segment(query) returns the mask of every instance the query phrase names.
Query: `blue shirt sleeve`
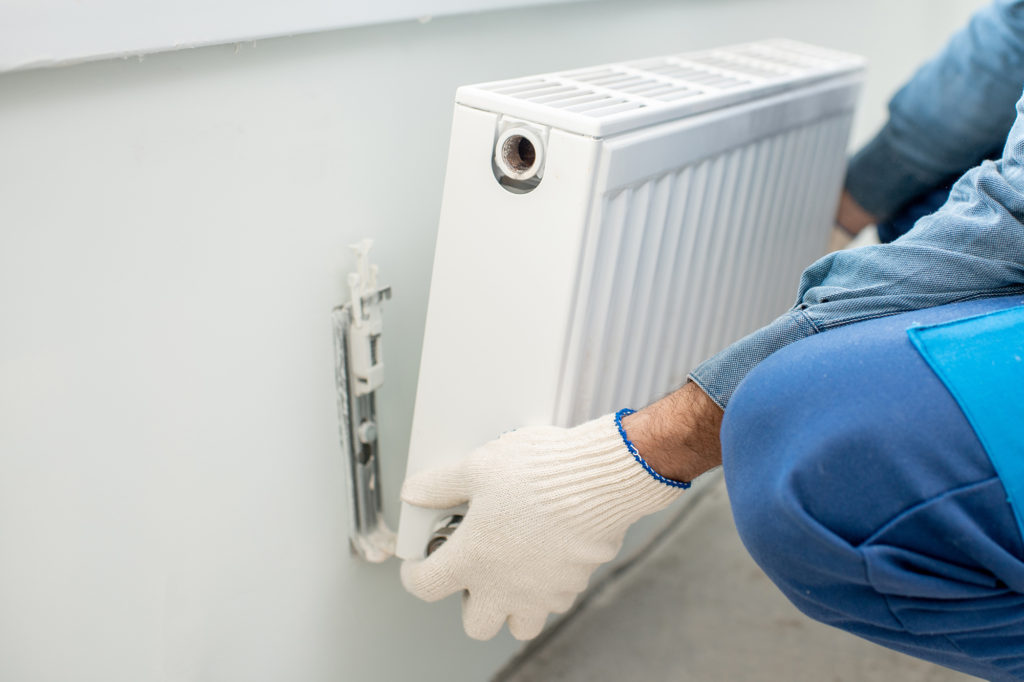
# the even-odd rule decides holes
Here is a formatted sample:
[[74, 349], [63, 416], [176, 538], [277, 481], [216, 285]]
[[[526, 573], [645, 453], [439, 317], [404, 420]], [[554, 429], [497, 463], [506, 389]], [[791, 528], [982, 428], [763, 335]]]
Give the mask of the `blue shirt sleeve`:
[[689, 377], [724, 408], [736, 387], [753, 367], [781, 347], [812, 334], [862, 320], [966, 300], [1024, 293], [1024, 97], [1016, 105], [1017, 117], [998, 161], [985, 161], [962, 176], [953, 187], [946, 203], [936, 212], [919, 220], [910, 232], [892, 243], [833, 253], [817, 261], [802, 274], [796, 306], [773, 323], [744, 338], [698, 366]]
[[866, 210], [881, 220], [889, 218], [905, 204], [928, 190], [948, 183], [984, 159], [996, 157], [1014, 120], [1014, 105], [1024, 81], [1024, 0], [999, 0], [976, 13], [965, 28], [954, 35], [940, 54], [919, 69], [913, 78], [895, 94], [889, 105], [889, 120], [879, 133], [849, 161], [846, 180], [846, 190]]

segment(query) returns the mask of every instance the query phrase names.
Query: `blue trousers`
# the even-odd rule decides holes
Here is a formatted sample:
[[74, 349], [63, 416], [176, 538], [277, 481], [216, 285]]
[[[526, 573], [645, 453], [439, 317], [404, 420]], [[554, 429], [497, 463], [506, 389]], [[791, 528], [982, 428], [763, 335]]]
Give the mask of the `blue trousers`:
[[912, 346], [905, 330], [915, 323], [932, 324], [1023, 304], [1024, 298], [1019, 296], [967, 302], [857, 323], [796, 342], [766, 359], [741, 383], [726, 410], [722, 430], [724, 472], [737, 527], [744, 544], [762, 569], [798, 608], [811, 617], [896, 650], [990, 680], [1024, 680], [1024, 545], [1002, 484], [977, 437], [952, 396]]

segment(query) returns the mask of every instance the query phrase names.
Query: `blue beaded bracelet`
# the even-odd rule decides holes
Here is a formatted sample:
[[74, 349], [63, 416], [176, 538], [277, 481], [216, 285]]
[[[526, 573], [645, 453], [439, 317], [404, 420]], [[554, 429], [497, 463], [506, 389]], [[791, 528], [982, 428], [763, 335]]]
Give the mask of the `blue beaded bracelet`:
[[625, 408], [618, 411], [615, 415], [615, 422], [621, 437], [626, 447], [640, 465], [655, 479], [660, 482], [670, 486], [682, 489], [687, 489], [691, 487], [691, 482], [678, 481], [664, 477], [653, 470], [651, 466], [642, 458], [637, 449], [628, 437], [622, 423], [622, 418], [634, 413], [635, 410]]

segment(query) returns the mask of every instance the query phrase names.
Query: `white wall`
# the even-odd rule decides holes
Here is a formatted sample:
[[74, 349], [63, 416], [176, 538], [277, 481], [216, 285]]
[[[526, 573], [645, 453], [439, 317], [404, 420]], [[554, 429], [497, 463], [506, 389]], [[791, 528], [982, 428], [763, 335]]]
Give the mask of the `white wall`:
[[69, 64], [100, 59], [299, 34], [395, 21], [545, 3], [549, 0], [376, 0], [372, 2], [341, 2], [325, 0], [173, 0], [5, 0], [0, 5], [0, 71]]
[[342, 297], [350, 241], [371, 235], [383, 278], [396, 292], [386, 311], [387, 382], [381, 398], [385, 493], [392, 512], [404, 465], [454, 87], [458, 84], [772, 36], [788, 36], [864, 53], [874, 62], [855, 138], [862, 141], [881, 120], [886, 94], [963, 19], [976, 0], [788, 0], [649, 0], [572, 4], [341, 31], [323, 34], [0, 76], [0, 679], [13, 681], [268, 680], [482, 680], [517, 648], [507, 635], [485, 645], [460, 634], [457, 599], [428, 607], [400, 589], [396, 564], [366, 566], [348, 557], [342, 462], [336, 440], [329, 311]]

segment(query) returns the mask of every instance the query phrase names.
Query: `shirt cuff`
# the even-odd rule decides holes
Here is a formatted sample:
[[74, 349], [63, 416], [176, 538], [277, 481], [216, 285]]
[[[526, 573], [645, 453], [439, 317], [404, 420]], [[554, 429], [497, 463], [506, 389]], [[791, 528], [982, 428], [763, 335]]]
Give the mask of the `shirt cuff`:
[[942, 180], [933, 173], [919, 167], [900, 152], [891, 123], [887, 123], [872, 140], [855, 154], [848, 163], [845, 188], [856, 202], [879, 221], [889, 218], [911, 200], [933, 187]]
[[818, 329], [804, 312], [801, 306], [783, 315], [767, 326], [741, 339], [699, 365], [690, 373], [689, 379], [698, 385], [716, 404], [725, 409], [734, 391], [750, 371], [763, 360], [776, 351], [794, 342], [817, 333]]

